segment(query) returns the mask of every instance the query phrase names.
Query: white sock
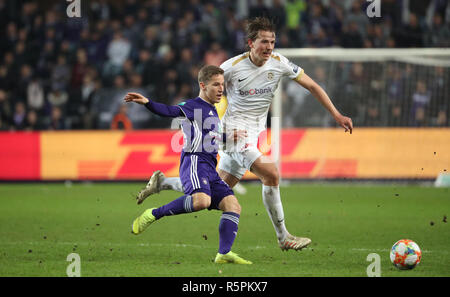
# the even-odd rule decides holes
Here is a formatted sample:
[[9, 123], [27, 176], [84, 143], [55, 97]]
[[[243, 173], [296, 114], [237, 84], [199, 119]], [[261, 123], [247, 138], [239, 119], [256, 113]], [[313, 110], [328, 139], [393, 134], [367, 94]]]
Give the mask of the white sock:
[[184, 192], [183, 186], [179, 177], [166, 177], [161, 184], [161, 190], [174, 190], [180, 192]]
[[288, 232], [285, 225], [284, 218], [284, 213], [282, 204], [280, 194], [279, 186], [269, 186], [263, 185], [262, 192], [263, 202], [271, 220], [276, 232], [278, 240], [283, 240], [287, 236]]

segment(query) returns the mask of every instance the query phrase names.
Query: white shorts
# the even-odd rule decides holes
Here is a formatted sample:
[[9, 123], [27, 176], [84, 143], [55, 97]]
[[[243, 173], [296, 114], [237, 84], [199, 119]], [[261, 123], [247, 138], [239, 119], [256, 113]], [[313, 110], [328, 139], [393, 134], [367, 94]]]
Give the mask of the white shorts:
[[220, 158], [218, 166], [218, 169], [225, 171], [239, 179], [241, 179], [247, 170], [251, 170], [250, 169], [255, 160], [259, 158], [262, 154], [256, 146], [251, 146], [240, 152], [232, 151], [231, 152], [219, 151]]

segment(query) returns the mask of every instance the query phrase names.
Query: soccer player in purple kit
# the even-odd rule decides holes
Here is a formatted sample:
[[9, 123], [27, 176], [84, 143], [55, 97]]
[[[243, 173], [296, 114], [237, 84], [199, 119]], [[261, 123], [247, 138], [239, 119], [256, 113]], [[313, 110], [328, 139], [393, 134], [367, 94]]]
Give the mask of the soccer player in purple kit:
[[234, 141], [245, 136], [246, 132], [236, 130], [228, 137], [222, 130], [219, 118], [214, 104], [220, 102], [224, 89], [224, 71], [218, 67], [209, 65], [203, 67], [199, 72], [198, 78], [200, 93], [198, 97], [184, 102], [176, 106], [171, 106], [152, 101], [137, 93], [128, 93], [123, 100], [127, 102], [133, 102], [144, 105], [152, 112], [161, 116], [177, 118], [182, 117], [186, 118], [181, 125], [184, 136], [184, 146], [181, 154], [179, 174], [184, 190], [184, 195], [169, 203], [158, 208], [152, 208], [145, 210], [143, 214], [134, 220], [132, 226], [132, 233], [136, 235], [140, 234], [151, 224], [163, 217], [198, 211], [205, 209], [217, 209], [223, 211], [219, 225], [219, 249], [215, 259], [215, 263], [253, 264], [230, 251], [237, 234], [241, 208], [239, 203], [232, 190], [219, 176], [216, 169], [219, 145], [227, 140]]

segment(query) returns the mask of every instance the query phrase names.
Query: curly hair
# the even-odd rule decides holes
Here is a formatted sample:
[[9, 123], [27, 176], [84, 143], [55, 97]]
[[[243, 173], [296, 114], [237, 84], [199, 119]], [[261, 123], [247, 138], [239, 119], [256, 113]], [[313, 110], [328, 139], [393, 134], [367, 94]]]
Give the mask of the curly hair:
[[246, 28], [246, 36], [247, 40], [251, 40], [254, 41], [257, 39], [259, 30], [272, 32], [275, 34], [276, 29], [274, 24], [270, 19], [263, 17], [257, 17], [248, 21]]

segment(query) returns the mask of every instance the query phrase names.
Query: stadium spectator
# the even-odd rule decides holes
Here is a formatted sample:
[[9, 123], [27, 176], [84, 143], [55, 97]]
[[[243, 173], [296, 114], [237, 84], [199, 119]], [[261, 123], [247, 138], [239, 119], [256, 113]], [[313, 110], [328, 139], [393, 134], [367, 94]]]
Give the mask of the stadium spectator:
[[176, 67], [176, 69], [180, 78], [180, 80], [184, 82], [188, 82], [190, 79], [190, 70], [196, 63], [193, 59], [193, 55], [191, 50], [188, 48], [183, 48], [180, 53], [180, 57], [179, 62]]
[[423, 31], [419, 23], [419, 21], [416, 15], [410, 12], [409, 17], [409, 22], [404, 26], [399, 29], [396, 35], [396, 44], [400, 47], [423, 47], [424, 43], [423, 42]]
[[12, 116], [12, 127], [16, 130], [22, 130], [25, 128], [26, 124], [26, 107], [24, 103], [20, 101], [15, 104], [14, 108], [14, 112]]
[[127, 105], [125, 104], [121, 104], [119, 108], [118, 112], [115, 114], [111, 123], [111, 129], [116, 130], [131, 130], [134, 128], [133, 127], [132, 123], [127, 114], [128, 110]]
[[151, 24], [157, 24], [161, 23], [161, 22], [164, 17], [164, 8], [162, 2], [162, 0], [153, 0], [147, 2], [146, 5], [148, 12], [148, 14], [149, 20]]
[[188, 82], [190, 84], [191, 88], [193, 94], [197, 94], [199, 92], [199, 88], [197, 80], [198, 74], [198, 73], [200, 69], [198, 65], [195, 65], [190, 68], [190, 78]]
[[281, 31], [279, 35], [277, 35], [277, 45], [281, 48], [290, 48], [291, 46], [291, 42], [290, 44], [288, 33], [284, 30], [285, 31]]
[[221, 33], [220, 24], [217, 20], [221, 20], [221, 12], [215, 4], [211, 1], [207, 1], [203, 7], [202, 14], [199, 26], [200, 29], [206, 32], [210, 39], [215, 40], [220, 40]]
[[[244, 22], [236, 18], [233, 11], [229, 11], [229, 22], [226, 27], [227, 32], [227, 36], [229, 36], [225, 39], [230, 41], [225, 43], [228, 47], [228, 51], [232, 54], [237, 54], [242, 51], [243, 48], [245, 48], [245, 37]], [[197, 60], [201, 62], [201, 59]]]
[[445, 71], [444, 67], [436, 67], [434, 73], [434, 77], [430, 85], [431, 95], [432, 95], [431, 100], [430, 106], [434, 106], [436, 107], [431, 116], [432, 120], [431, 125], [436, 126], [443, 127], [449, 125], [449, 121], [450, 103], [448, 99], [448, 94], [450, 94], [450, 88], [448, 84], [445, 79]]
[[124, 63], [129, 56], [131, 51], [131, 43], [123, 35], [122, 31], [118, 30], [113, 34], [113, 38], [108, 45], [107, 50], [107, 55], [108, 59], [104, 67], [104, 72], [106, 76], [113, 76], [118, 74], [122, 71], [122, 67]]
[[[171, 44], [171, 43], [173, 36], [172, 24], [173, 20], [169, 17], [166, 16], [161, 22], [158, 26], [158, 37], [157, 37], [161, 45], [161, 46]], [[158, 52], [161, 48], [162, 47], [158, 47]]]
[[12, 81], [13, 77], [11, 74], [11, 70], [10, 72], [7, 66], [5, 65], [0, 64], [0, 89], [6, 90], [10, 90], [12, 86]]
[[311, 47], [329, 47], [333, 45], [333, 41], [322, 27], [318, 27], [316, 31], [309, 36], [309, 43]]
[[202, 35], [198, 32], [194, 32], [191, 36], [191, 44], [189, 47], [191, 50], [194, 61], [198, 63], [203, 60], [204, 54], [206, 51], [206, 45], [202, 39]]
[[104, 62], [106, 58], [106, 53], [108, 42], [108, 38], [103, 28], [104, 23], [99, 22], [97, 28], [93, 32], [89, 33], [88, 37], [84, 44], [82, 44], [82, 48], [85, 49], [87, 55], [87, 59], [89, 63], [94, 65], [100, 68]]
[[174, 96], [173, 103], [174, 104], [178, 104], [182, 102], [185, 98], [190, 98], [192, 93], [191, 89], [189, 84], [185, 83], [183, 83], [179, 89], [178, 93]]
[[0, 130], [6, 130], [10, 127], [11, 107], [10, 102], [9, 102], [7, 93], [4, 90], [0, 89]]
[[405, 124], [402, 102], [405, 97], [404, 85], [404, 81], [401, 75], [401, 70], [393, 66], [389, 66], [387, 71], [386, 90], [387, 95], [388, 115], [388, 126], [400, 126]]
[[88, 66], [87, 55], [85, 50], [80, 48], [76, 52], [76, 60], [74, 64], [71, 72], [71, 76], [70, 87], [74, 89], [76, 89], [80, 87], [82, 83], [84, 75], [86, 74]]
[[33, 77], [27, 87], [27, 104], [29, 108], [36, 111], [40, 111], [44, 106], [45, 102], [45, 98], [44, 89], [40, 81], [37, 77]]
[[389, 37], [389, 33], [388, 30], [384, 30], [385, 26], [384, 28], [381, 24], [371, 24], [368, 26], [367, 35], [367, 39], [365, 40], [370, 40], [372, 47], [377, 48], [381, 48], [388, 47], [386, 43]]
[[135, 72], [131, 74], [129, 78], [129, 86], [132, 88], [143, 88], [142, 81], [142, 77], [139, 73]]
[[[141, 33], [142, 28], [139, 26], [143, 24], [137, 23], [133, 14], [131, 13], [125, 16], [123, 22], [123, 27], [120, 31], [123, 38], [121, 41], [117, 41], [114, 36], [113, 39], [114, 44], [112, 46], [120, 47], [121, 48], [118, 52], [125, 56], [126, 52], [125, 47], [129, 46], [130, 50], [129, 54], [131, 54], [136, 45], [137, 41], [138, 41], [138, 37]], [[117, 54], [117, 52], [109, 53], [110, 60], [113, 55]], [[118, 61], [114, 64], [120, 64], [120, 61]], [[137, 13], [137, 9], [134, 13]], [[125, 58], [120, 57], [123, 59]]]
[[[176, 53], [174, 49], [168, 45], [164, 45], [166, 46], [161, 47], [159, 52], [160, 56], [159, 63], [158, 63], [160, 74], [157, 79], [154, 83], [158, 85], [162, 83], [164, 83], [164, 79], [168, 76], [168, 72], [172, 72], [175, 71], [177, 62], [176, 55]], [[170, 74], [169, 76], [178, 76], [176, 75]]]
[[51, 106], [54, 107], [59, 107], [59, 108], [64, 110], [68, 101], [68, 94], [64, 89], [59, 86], [54, 86], [50, 92], [49, 93], [47, 99]]
[[269, 11], [269, 8], [265, 5], [264, 0], [257, 0], [253, 3], [255, 4], [250, 4], [248, 17], [251, 19], [257, 17], [271, 17], [272, 15], [271, 8]]
[[443, 21], [441, 14], [437, 14], [433, 16], [433, 20], [431, 28], [426, 36], [426, 42], [427, 46], [436, 47], [450, 47], [450, 29], [448, 24], [444, 24]]
[[341, 46], [345, 48], [359, 48], [363, 47], [364, 42], [363, 41], [363, 37], [360, 32], [358, 28], [358, 26], [356, 22], [351, 22], [343, 26], [343, 33], [341, 37]]
[[208, 51], [206, 51], [204, 58], [204, 63], [208, 65], [211, 65], [218, 66], [224, 62], [228, 57], [227, 53], [226, 52], [222, 47], [218, 41], [212, 43]]
[[393, 0], [383, 0], [383, 4], [381, 6], [381, 16], [382, 20], [387, 22], [388, 21], [392, 23], [393, 27], [398, 27], [403, 24], [402, 23], [402, 3], [401, 1]]
[[26, 119], [26, 123], [24, 129], [24, 130], [31, 131], [35, 131], [42, 130], [43, 128], [40, 124], [38, 115], [35, 110], [30, 110], [27, 112]]
[[370, 99], [367, 105], [365, 118], [364, 121], [364, 126], [369, 126], [374, 127], [381, 126], [381, 116], [378, 102], [374, 98]]
[[350, 10], [347, 14], [345, 18], [345, 24], [349, 24], [354, 23], [362, 38], [365, 38], [367, 33], [367, 26], [368, 26], [370, 22], [368, 17], [363, 9], [363, 3], [367, 1], [361, 0], [355, 0], [354, 2], [353, 0]]
[[27, 88], [32, 79], [33, 75], [33, 70], [30, 65], [26, 64], [20, 64], [16, 66], [20, 66], [20, 72], [19, 77], [17, 83], [17, 87], [15, 91], [13, 94], [15, 98], [15, 100], [18, 100], [26, 102], [27, 96]]
[[[313, 3], [309, 8], [310, 12], [309, 13], [309, 18], [307, 19], [308, 35], [308, 43], [315, 47], [323, 47], [332, 46], [331, 42], [325, 40], [329, 39], [328, 34], [330, 26], [329, 18], [324, 15], [323, 9], [322, 5], [318, 3]], [[317, 41], [321, 41], [320, 43]]]
[[63, 113], [60, 107], [56, 106], [54, 106], [53, 108], [52, 106], [50, 120], [48, 125], [48, 129], [51, 130], [63, 130], [67, 128], [66, 123], [63, 116]]
[[427, 121], [426, 115], [427, 111], [431, 98], [431, 94], [427, 87], [426, 83], [422, 80], [418, 80], [416, 86], [416, 90], [412, 96], [411, 121], [412, 126], [423, 126], [427, 124], [426, 119]]
[[339, 39], [342, 32], [342, 28], [343, 26], [345, 13], [343, 8], [335, 1], [331, 1], [330, 3], [330, 7], [328, 7], [328, 14], [327, 16], [329, 20], [330, 30], [329, 32], [330, 38], [334, 39], [333, 41], [333, 45], [339, 45], [340, 42]]
[[124, 76], [126, 82], [130, 84], [131, 78], [136, 72], [134, 64], [132, 59], [130, 57], [123, 62], [122, 69], [120, 73]]
[[189, 44], [190, 37], [191, 33], [196, 31], [196, 27], [193, 22], [194, 15], [190, 11], [186, 11], [183, 18], [178, 19], [175, 23], [175, 29], [173, 37], [173, 44], [176, 49], [180, 51], [184, 48], [188, 48]]
[[286, 30], [293, 47], [299, 47], [303, 46], [302, 41], [299, 36], [300, 28], [302, 20], [303, 14], [306, 10], [307, 5], [305, 0], [287, 0], [285, 5], [286, 17]]
[[63, 89], [67, 89], [68, 88], [71, 76], [71, 70], [69, 66], [66, 61], [66, 57], [63, 55], [59, 55], [57, 58], [57, 62], [55, 66], [53, 66], [51, 77], [52, 84], [54, 87], [58, 87]]
[[160, 44], [160, 42], [158, 38], [158, 26], [154, 25], [148, 25], [145, 29], [143, 35], [139, 38], [138, 43], [138, 48], [142, 50], [147, 50], [151, 53], [152, 53], [156, 52]]
[[432, 0], [409, 0], [409, 11], [417, 17], [420, 24], [423, 24], [425, 21], [425, 17], [428, 9]]
[[113, 7], [109, 4], [107, 0], [94, 0], [96, 1], [91, 1], [90, 5], [90, 9], [92, 14], [92, 18], [98, 20], [108, 20], [112, 17], [113, 11]]
[[86, 74], [88, 75], [84, 76], [83, 83], [79, 92], [73, 97], [78, 98], [82, 101], [78, 104], [74, 104], [75, 109], [73, 114], [75, 118], [74, 122], [79, 123], [78, 127], [83, 128], [90, 129], [94, 128], [93, 119], [93, 105], [92, 107], [93, 98], [98, 91], [101, 87], [101, 83], [99, 79], [95, 77], [91, 74]]
[[278, 33], [285, 27], [286, 23], [286, 12], [283, 4], [281, 0], [273, 0], [272, 2], [272, 6], [270, 9], [270, 13], [268, 17], [272, 18], [273, 21], [278, 31], [276, 32]]
[[445, 127], [449, 125], [448, 120], [449, 116], [447, 115], [449, 114], [448, 110], [448, 106], [441, 106], [437, 113], [436, 119], [435, 117], [433, 120], [433, 126], [441, 127]]
[[7, 50], [9, 50], [15, 47], [15, 45], [18, 39], [18, 32], [16, 23], [12, 22], [10, 22], [7, 24], [6, 31], [6, 35], [4, 41], [1, 43], [4, 43], [3, 47]]
[[151, 51], [143, 49], [139, 52], [139, 56], [137, 64], [135, 68], [136, 72], [142, 76], [143, 84], [147, 86], [155, 87], [155, 82], [157, 82], [158, 78], [161, 74], [159, 70], [159, 66], [154, 57]]

